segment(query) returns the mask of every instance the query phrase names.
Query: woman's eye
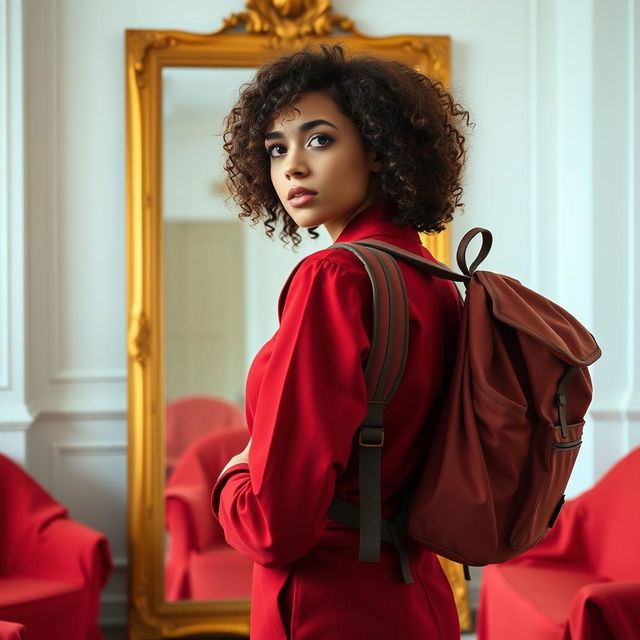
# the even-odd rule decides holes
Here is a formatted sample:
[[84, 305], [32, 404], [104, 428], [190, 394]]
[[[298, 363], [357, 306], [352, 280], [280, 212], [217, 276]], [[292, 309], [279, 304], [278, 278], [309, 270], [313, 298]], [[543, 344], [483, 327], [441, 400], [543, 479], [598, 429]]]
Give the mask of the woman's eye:
[[267, 148], [267, 152], [269, 156], [274, 157], [276, 157], [283, 154], [279, 153], [281, 152], [275, 153], [274, 152], [275, 150], [280, 149], [287, 149], [282, 145], [278, 144], [274, 144]]
[[[333, 140], [330, 135], [319, 133], [312, 136], [309, 141], [309, 146], [316, 148], [328, 146]], [[284, 145], [277, 143], [267, 147], [267, 152], [270, 157], [279, 157], [285, 154], [287, 150]], [[313, 143], [317, 142], [317, 144]]]
[[315, 135], [310, 139], [310, 143], [314, 141], [319, 140], [321, 144], [315, 145], [311, 145], [314, 146], [322, 146], [320, 147], [327, 146], [331, 141], [332, 143], [332, 138], [326, 134], [325, 134], [320, 133]]

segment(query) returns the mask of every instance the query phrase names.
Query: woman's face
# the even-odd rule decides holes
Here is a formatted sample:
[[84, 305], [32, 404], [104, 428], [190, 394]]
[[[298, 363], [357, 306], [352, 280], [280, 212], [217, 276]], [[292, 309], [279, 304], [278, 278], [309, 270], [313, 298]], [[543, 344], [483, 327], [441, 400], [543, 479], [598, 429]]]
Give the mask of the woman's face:
[[[375, 202], [377, 192], [372, 173], [380, 170], [380, 162], [373, 159], [373, 152], [366, 152], [359, 131], [351, 119], [342, 114], [329, 94], [322, 92], [309, 92], [304, 94], [295, 105], [296, 111], [292, 114], [278, 115], [267, 129], [265, 143], [270, 159], [270, 173], [273, 186], [284, 208], [297, 224], [303, 228], [324, 225], [334, 241], [350, 220], [362, 210]], [[302, 187], [308, 193], [296, 197], [291, 191]]]

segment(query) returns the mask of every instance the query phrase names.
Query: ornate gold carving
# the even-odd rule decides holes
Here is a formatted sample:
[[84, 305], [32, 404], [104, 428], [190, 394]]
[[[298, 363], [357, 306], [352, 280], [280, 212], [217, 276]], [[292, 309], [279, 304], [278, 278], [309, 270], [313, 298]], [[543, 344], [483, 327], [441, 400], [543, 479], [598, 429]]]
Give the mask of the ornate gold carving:
[[224, 19], [221, 31], [229, 30], [241, 23], [245, 24], [247, 32], [251, 34], [264, 34], [272, 37], [270, 44], [273, 48], [285, 43], [290, 46], [296, 42], [300, 43], [310, 37], [326, 36], [332, 33], [333, 27], [337, 25], [342, 31], [360, 35], [351, 19], [343, 15], [334, 14], [331, 9], [331, 2], [327, 0], [247, 0], [245, 12], [232, 14]]
[[129, 339], [129, 352], [132, 358], [136, 360], [141, 366], [144, 366], [149, 356], [150, 344], [150, 328], [148, 319], [145, 313], [143, 312], [135, 316], [131, 324]]
[[148, 616], [135, 606], [130, 606], [128, 618], [128, 632], [130, 638], [156, 638], [160, 637], [160, 624], [157, 618]]
[[177, 46], [177, 41], [175, 37], [159, 34], [161, 33], [146, 31], [130, 31], [128, 45], [130, 58], [132, 67], [136, 75], [136, 81], [139, 88], [145, 88], [147, 81], [147, 70], [146, 61], [150, 50], [155, 49], [157, 50]]

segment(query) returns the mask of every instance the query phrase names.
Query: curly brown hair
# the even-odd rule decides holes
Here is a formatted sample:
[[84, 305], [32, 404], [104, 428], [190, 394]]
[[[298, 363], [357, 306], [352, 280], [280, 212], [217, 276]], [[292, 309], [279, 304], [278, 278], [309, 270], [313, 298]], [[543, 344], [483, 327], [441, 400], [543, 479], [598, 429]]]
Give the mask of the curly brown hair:
[[[264, 146], [264, 137], [268, 127], [279, 114], [290, 111], [302, 94], [312, 91], [328, 91], [341, 111], [354, 122], [361, 134], [365, 149], [374, 149], [382, 164], [377, 176], [383, 198], [397, 204], [393, 223], [428, 233], [437, 233], [443, 230], [457, 207], [463, 206], [461, 179], [466, 156], [464, 124], [469, 125], [469, 115], [443, 86], [405, 64], [368, 55], [360, 55], [346, 59], [342, 46], [322, 44], [319, 51], [309, 47], [266, 64], [259, 69], [252, 81], [241, 86], [239, 99], [224, 120], [223, 147], [227, 155], [224, 168], [227, 173], [226, 183], [233, 198], [240, 208], [239, 218], [250, 217], [254, 223], [264, 220], [267, 236], [272, 238], [277, 220], [282, 219], [283, 227], [279, 237], [286, 245], [290, 239], [295, 247], [301, 242], [298, 226], [282, 206], [270, 179], [270, 160]], [[317, 226], [307, 229], [312, 238], [318, 238]]]

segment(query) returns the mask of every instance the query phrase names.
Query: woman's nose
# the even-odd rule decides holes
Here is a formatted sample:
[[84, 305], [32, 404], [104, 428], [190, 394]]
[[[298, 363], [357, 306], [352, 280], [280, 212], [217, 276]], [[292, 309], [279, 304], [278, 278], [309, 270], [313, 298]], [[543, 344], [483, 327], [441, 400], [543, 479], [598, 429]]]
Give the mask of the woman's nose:
[[300, 153], [292, 153], [290, 152], [287, 157], [287, 163], [285, 171], [286, 177], [290, 179], [295, 176], [300, 176], [307, 175], [309, 170], [307, 165]]

